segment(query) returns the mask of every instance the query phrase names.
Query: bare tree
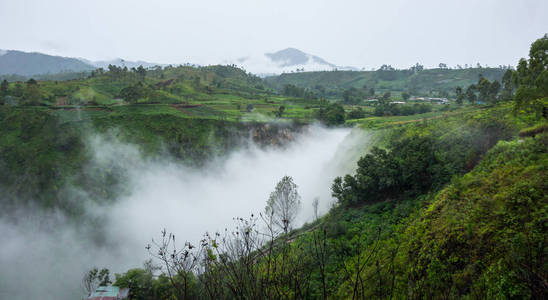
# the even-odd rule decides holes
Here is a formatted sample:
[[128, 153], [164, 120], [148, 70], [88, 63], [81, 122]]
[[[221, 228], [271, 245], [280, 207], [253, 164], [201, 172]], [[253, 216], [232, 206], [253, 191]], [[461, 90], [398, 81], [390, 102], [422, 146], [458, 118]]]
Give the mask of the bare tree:
[[318, 197], [314, 198], [314, 199], [312, 203], [314, 215], [314, 221], [317, 221], [318, 219], [319, 214], [318, 209], [319, 203], [319, 199]]
[[158, 242], [153, 239], [152, 244], [148, 244], [146, 248], [151, 256], [161, 261], [165, 267], [167, 275], [171, 283], [177, 294], [177, 299], [189, 299], [189, 287], [190, 281], [198, 267], [200, 254], [202, 250], [201, 245], [197, 248], [189, 242], [185, 242], [183, 247], [179, 249], [176, 245], [175, 239], [175, 235], [171, 233], [167, 234], [165, 228], [162, 232], [162, 239]]
[[300, 208], [301, 202], [301, 198], [297, 191], [297, 186], [293, 181], [292, 177], [288, 176], [284, 176], [276, 186], [274, 191], [270, 194], [265, 211], [265, 215], [270, 218], [270, 222], [282, 230], [285, 234], [291, 229], [291, 225], [296, 217]]
[[[310, 278], [313, 269], [315, 256], [310, 255], [303, 243], [295, 242], [295, 236], [290, 236], [288, 233], [301, 205], [300, 197], [297, 191], [297, 186], [289, 176], [284, 176], [268, 199], [265, 213], [257, 217], [252, 214], [249, 219], [235, 218], [236, 225], [234, 230], [225, 229], [224, 233], [206, 234], [197, 247], [185, 242], [183, 249], [176, 248], [174, 235], [163, 230], [161, 242], [153, 241], [147, 248], [151, 256], [161, 261], [165, 268], [165, 272], [176, 292], [177, 299], [189, 299], [187, 283], [195, 276], [200, 280], [203, 293], [202, 297], [213, 299], [303, 299], [310, 295]], [[324, 240], [321, 251], [325, 249]], [[323, 253], [318, 253], [325, 260]]]

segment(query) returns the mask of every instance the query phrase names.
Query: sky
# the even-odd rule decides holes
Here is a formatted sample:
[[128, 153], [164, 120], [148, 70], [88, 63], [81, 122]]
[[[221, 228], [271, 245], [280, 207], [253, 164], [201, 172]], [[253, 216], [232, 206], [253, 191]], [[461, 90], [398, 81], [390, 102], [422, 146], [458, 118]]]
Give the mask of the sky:
[[142, 0], [47, 0], [0, 0], [0, 49], [9, 49], [99, 60], [121, 57], [127, 60], [143, 60], [156, 63], [177, 64], [181, 63], [216, 64], [242, 57], [270, 52], [292, 47], [317, 56], [337, 65], [371, 69], [386, 63], [398, 68], [406, 68], [418, 62], [428, 67], [436, 66], [442, 61], [450, 66], [480, 63], [487, 66], [515, 65], [520, 57], [526, 57], [531, 42], [548, 32], [548, 0], [475, 0], [445, 1], [433, 0], [398, 1], [394, 0], [374, 1], [335, 0], [331, 1], [285, 0], [270, 1], [256, 0], [169, 0], [146, 1]]

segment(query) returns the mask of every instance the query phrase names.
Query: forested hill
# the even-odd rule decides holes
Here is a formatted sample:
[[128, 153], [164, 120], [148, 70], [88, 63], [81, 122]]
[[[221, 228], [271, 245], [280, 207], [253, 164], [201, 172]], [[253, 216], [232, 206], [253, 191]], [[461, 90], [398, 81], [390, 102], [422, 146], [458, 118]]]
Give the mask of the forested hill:
[[502, 68], [486, 68], [446, 69], [424, 69], [419, 65], [406, 70], [396, 70], [387, 65], [377, 71], [330, 71], [286, 73], [278, 76], [266, 77], [265, 81], [269, 87], [282, 91], [285, 86], [290, 84], [307, 89], [321, 96], [328, 98], [342, 98], [344, 91], [354, 88], [363, 91], [364, 95], [374, 97], [375, 93], [380, 94], [389, 91], [396, 94], [407, 92], [413, 95], [433, 96], [446, 95], [453, 95], [457, 86], [468, 86], [476, 82], [481, 75], [491, 81], [501, 81], [506, 69]]

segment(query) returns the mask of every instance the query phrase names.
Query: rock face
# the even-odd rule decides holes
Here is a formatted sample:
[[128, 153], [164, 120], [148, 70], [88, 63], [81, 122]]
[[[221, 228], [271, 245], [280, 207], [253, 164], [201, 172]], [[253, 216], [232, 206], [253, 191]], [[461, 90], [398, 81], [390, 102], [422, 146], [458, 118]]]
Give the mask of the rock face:
[[251, 135], [253, 142], [259, 145], [264, 146], [283, 146], [290, 142], [294, 140], [295, 134], [304, 131], [305, 126], [301, 125], [289, 124], [262, 124], [259, 126], [251, 128]]
[[282, 147], [295, 140], [297, 134], [301, 133], [307, 129], [309, 125], [299, 124], [288, 124], [266, 123], [261, 124], [257, 124], [253, 125], [250, 129], [250, 136], [252, 141], [256, 144], [260, 146], [273, 146]]

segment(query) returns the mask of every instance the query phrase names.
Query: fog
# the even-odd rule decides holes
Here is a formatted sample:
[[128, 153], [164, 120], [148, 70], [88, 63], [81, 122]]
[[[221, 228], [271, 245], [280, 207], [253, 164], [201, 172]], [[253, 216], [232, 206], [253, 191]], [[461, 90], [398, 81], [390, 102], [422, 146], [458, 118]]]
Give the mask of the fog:
[[[222, 157], [215, 158], [200, 168], [188, 167], [169, 158], [152, 158], [143, 156], [137, 147], [100, 135], [89, 135], [88, 144], [94, 156], [89, 168], [121, 168], [127, 176], [123, 191], [113, 204], [100, 204], [92, 199], [85, 200], [87, 214], [95, 220], [101, 220], [100, 225], [84, 222], [75, 224], [58, 212], [42, 213], [38, 210], [30, 208], [13, 213], [10, 218], [0, 219], [0, 233], [2, 240], [0, 251], [0, 299], [79, 299], [83, 297], [81, 281], [84, 272], [94, 266], [108, 268], [117, 273], [141, 266], [148, 257], [145, 247], [153, 237], [158, 237], [163, 228], [175, 234], [179, 240], [198, 241], [206, 231], [212, 232], [232, 226], [232, 217], [246, 217], [263, 211], [269, 194], [284, 175], [292, 176], [302, 198], [302, 206], [296, 226], [312, 220], [312, 200], [319, 196], [321, 213], [325, 213], [333, 203], [330, 194], [330, 187], [334, 177], [351, 171], [360, 153], [368, 144], [370, 136], [361, 130], [341, 129], [328, 129], [318, 126], [313, 126], [295, 136], [295, 140], [284, 147], [260, 148], [248, 141], [244, 141], [245, 146]], [[67, 185], [65, 190], [77, 199], [86, 199], [86, 192]]]

